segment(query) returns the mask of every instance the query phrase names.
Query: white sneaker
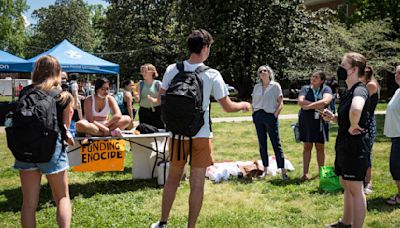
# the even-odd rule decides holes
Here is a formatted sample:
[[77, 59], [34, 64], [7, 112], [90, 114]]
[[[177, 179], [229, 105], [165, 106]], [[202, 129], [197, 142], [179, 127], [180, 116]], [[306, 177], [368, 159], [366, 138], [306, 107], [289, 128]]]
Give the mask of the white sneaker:
[[151, 224], [150, 228], [167, 228], [167, 225], [165, 224], [160, 226], [159, 223], [159, 221], [158, 221], [155, 223]]
[[371, 188], [366, 187], [365, 189], [364, 187], [364, 194], [367, 195], [371, 194], [373, 191]]

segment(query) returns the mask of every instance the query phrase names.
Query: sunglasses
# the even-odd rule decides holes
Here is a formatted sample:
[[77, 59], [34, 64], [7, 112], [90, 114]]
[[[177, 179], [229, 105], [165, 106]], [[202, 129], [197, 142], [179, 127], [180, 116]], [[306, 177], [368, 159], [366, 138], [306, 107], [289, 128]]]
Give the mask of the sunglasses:
[[259, 73], [263, 73], [268, 71], [265, 69], [261, 70], [260, 69]]

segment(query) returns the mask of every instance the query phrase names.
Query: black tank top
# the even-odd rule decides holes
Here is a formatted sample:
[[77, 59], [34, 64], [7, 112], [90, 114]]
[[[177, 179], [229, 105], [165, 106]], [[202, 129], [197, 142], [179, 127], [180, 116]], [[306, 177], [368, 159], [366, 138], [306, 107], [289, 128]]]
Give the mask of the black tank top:
[[370, 115], [374, 115], [375, 110], [379, 100], [379, 91], [371, 96], [370, 97], [370, 104], [368, 108], [368, 112]]

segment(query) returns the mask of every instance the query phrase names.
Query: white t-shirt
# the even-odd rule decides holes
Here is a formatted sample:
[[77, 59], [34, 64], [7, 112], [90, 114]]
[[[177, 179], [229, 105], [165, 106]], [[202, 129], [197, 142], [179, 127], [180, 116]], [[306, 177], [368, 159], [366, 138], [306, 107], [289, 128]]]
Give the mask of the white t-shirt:
[[[209, 69], [199, 75], [203, 82], [203, 102], [202, 106], [205, 111], [204, 116], [204, 124], [200, 130], [193, 138], [212, 138], [212, 132], [210, 132], [209, 119], [209, 112], [210, 96], [212, 96], [217, 100], [221, 99], [229, 95], [229, 93], [224, 81], [219, 71], [213, 69]], [[175, 64], [170, 64], [167, 68], [162, 81], [161, 88], [167, 90], [169, 87], [171, 81], [179, 72]], [[196, 68], [205, 64], [201, 63], [195, 64], [191, 64], [187, 61], [184, 61], [184, 71], [195, 72]]]
[[398, 89], [397, 89], [387, 106], [386, 117], [385, 115], [384, 133], [386, 136], [391, 138], [400, 137], [400, 88]]

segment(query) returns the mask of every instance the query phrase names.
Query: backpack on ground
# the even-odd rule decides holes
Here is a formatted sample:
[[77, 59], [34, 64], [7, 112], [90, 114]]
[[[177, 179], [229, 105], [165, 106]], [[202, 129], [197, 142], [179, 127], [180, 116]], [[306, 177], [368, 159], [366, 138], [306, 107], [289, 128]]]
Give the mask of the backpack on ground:
[[178, 62], [176, 65], [179, 71], [177, 75], [172, 79], [168, 89], [162, 97], [161, 105], [162, 119], [166, 125], [166, 129], [174, 134], [190, 137], [195, 136], [204, 124], [204, 120], [203, 116], [205, 112], [202, 107], [203, 101], [203, 82], [199, 75], [199, 74], [211, 68], [204, 65], [199, 66], [194, 72], [189, 72], [184, 70], [183, 62]]
[[60, 91], [53, 90], [49, 93], [36, 89], [32, 86], [28, 86], [24, 90], [17, 103], [17, 107], [13, 113], [9, 113], [7, 121], [8, 123], [5, 129], [6, 130], [7, 142], [9, 148], [17, 160], [24, 162], [40, 163], [50, 161], [55, 151], [57, 140], [60, 130], [58, 125], [56, 101], [55, 97], [59, 95]]
[[114, 97], [118, 105], [121, 112], [122, 114], [127, 113], [127, 109], [124, 104], [124, 92], [120, 92], [122, 91], [118, 92], [114, 95]]

